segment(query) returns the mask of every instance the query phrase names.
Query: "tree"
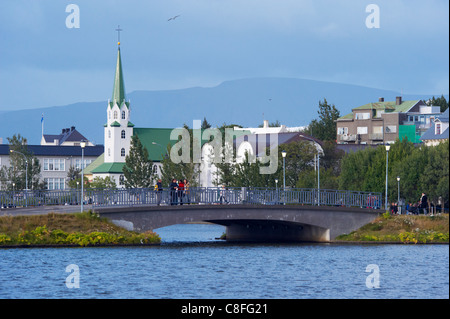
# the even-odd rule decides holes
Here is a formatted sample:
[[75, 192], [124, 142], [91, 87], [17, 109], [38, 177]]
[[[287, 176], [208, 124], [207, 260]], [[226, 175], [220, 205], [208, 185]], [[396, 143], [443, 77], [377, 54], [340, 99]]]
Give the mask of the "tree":
[[138, 136], [132, 136], [131, 141], [130, 151], [125, 160], [125, 164], [122, 169], [125, 178], [124, 183], [126, 188], [146, 188], [151, 187], [154, 183], [155, 175], [153, 171], [153, 162], [149, 158], [148, 151], [142, 144]]
[[206, 120], [206, 118], [205, 116], [203, 122], [202, 120], [201, 128], [202, 130], [206, 129], [211, 128], [211, 124]]
[[310, 135], [323, 141], [336, 141], [336, 125], [335, 121], [340, 117], [340, 113], [334, 105], [329, 105], [326, 99], [325, 98], [323, 102], [319, 100], [319, 108], [318, 113], [320, 118], [312, 120], [308, 127]]
[[90, 183], [90, 187], [92, 188], [99, 189], [116, 189], [116, 183], [113, 177], [109, 176], [102, 178], [98, 176], [93, 179], [94, 180]]
[[449, 104], [447, 100], [445, 99], [444, 95], [440, 95], [442, 96], [438, 98], [435, 98], [433, 95], [432, 99], [431, 99], [427, 101], [427, 105], [440, 106], [440, 111], [441, 113], [445, 111], [449, 106]]
[[[172, 146], [169, 142], [166, 149], [168, 151], [161, 162], [161, 177], [163, 185], [169, 185], [173, 179], [179, 180], [180, 179], [187, 179], [192, 187], [197, 185], [199, 170], [199, 164], [195, 163], [191, 161], [187, 163], [182, 162], [178, 163], [174, 163], [170, 157]], [[193, 130], [189, 128], [187, 124], [182, 125], [189, 133], [189, 139], [190, 151], [189, 158], [193, 160], [193, 153], [194, 147], [198, 147], [200, 142], [193, 138]], [[179, 149], [179, 154], [181, 157], [182, 150], [183, 149]]]
[[314, 157], [317, 152], [316, 148], [311, 142], [307, 141], [298, 141], [285, 144], [279, 148], [279, 152], [278, 157], [279, 161], [278, 168], [278, 174], [277, 174], [282, 186], [283, 178], [283, 159], [281, 153], [282, 151], [286, 151], [285, 165], [286, 169], [285, 176], [286, 174], [286, 187], [296, 187], [299, 177], [301, 173], [308, 170], [314, 166]]
[[26, 181], [28, 178], [28, 189], [41, 189], [45, 187], [44, 183], [40, 182], [40, 177], [41, 167], [38, 159], [28, 150], [27, 139], [18, 134], [11, 138], [7, 138], [9, 144], [10, 154], [10, 167], [2, 166], [0, 170], [0, 179], [3, 189], [11, 190], [13, 187], [17, 190], [26, 188]]

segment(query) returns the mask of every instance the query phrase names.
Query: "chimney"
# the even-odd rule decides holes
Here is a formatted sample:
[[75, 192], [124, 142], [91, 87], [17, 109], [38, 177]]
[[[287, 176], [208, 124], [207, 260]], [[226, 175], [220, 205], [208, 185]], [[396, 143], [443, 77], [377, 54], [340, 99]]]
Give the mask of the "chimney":
[[402, 103], [402, 97], [401, 96], [397, 96], [396, 99], [396, 105], [401, 105]]
[[71, 131], [74, 131], [75, 130], [75, 126], [71, 126]]
[[264, 120], [263, 124], [263, 128], [268, 128], [269, 126], [269, 121], [268, 120]]
[[384, 97], [379, 97], [379, 102], [384, 102]]

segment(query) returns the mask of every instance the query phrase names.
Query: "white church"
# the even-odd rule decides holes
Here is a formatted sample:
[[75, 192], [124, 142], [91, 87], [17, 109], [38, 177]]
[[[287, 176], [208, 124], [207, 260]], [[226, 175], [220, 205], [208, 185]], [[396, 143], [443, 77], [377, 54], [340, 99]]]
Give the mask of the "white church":
[[[118, 188], [124, 187], [124, 177], [122, 169], [125, 164], [125, 159], [130, 150], [131, 138], [134, 135], [138, 136], [141, 142], [148, 152], [150, 158], [155, 164], [154, 170], [161, 175], [161, 161], [167, 150], [169, 144], [173, 146], [177, 141], [170, 138], [173, 128], [136, 128], [131, 121], [131, 107], [130, 102], [126, 101], [124, 80], [122, 66], [120, 46], [119, 41], [112, 98], [108, 101], [106, 109], [106, 124], [104, 124], [104, 153], [85, 169], [94, 177], [112, 177], [115, 181]], [[268, 121], [264, 121], [263, 128], [234, 128], [234, 144], [236, 152], [236, 162], [241, 161], [244, 157], [245, 152], [257, 156], [262, 152], [262, 147], [274, 147], [268, 136], [275, 136], [277, 146], [299, 140], [308, 140], [316, 145], [317, 150], [323, 153], [319, 141], [300, 133], [304, 127], [295, 127], [289, 128], [283, 125], [279, 127], [269, 127]], [[213, 148], [210, 144], [203, 141], [201, 148], [201, 163], [199, 162], [200, 175], [199, 180], [200, 186], [205, 187], [217, 186], [216, 172], [217, 170], [209, 155], [212, 153]]]

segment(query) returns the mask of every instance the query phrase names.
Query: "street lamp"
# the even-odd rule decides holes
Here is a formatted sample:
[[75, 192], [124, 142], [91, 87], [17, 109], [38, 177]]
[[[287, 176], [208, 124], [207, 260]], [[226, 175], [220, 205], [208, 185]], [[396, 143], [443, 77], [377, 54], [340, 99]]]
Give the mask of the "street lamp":
[[[318, 199], [317, 201], [319, 207], [320, 205], [320, 154], [319, 147], [321, 150], [321, 147], [319, 143], [318, 143], [313, 139], [309, 137], [302, 134], [300, 134], [301, 137], [306, 139], [312, 142], [316, 145], [317, 155], [317, 192]], [[314, 155], [314, 162], [316, 158], [316, 155]], [[316, 165], [315, 168], [316, 170]]]
[[82, 156], [81, 165], [82, 169], [81, 182], [81, 207], [80, 211], [83, 212], [84, 193], [84, 149], [86, 145], [86, 143], [85, 141], [81, 141], [80, 144], [82, 151]]
[[398, 188], [398, 196], [397, 205], [399, 214], [401, 214], [400, 201], [400, 178], [401, 177], [397, 176]]
[[276, 187], [276, 204], [278, 204], [278, 179], [275, 179]]
[[25, 169], [26, 173], [26, 190], [28, 190], [28, 179], [27, 172], [28, 164], [28, 160], [26, 156], [22, 153], [18, 151], [12, 150], [9, 151], [12, 153], [16, 153], [20, 154], [24, 157], [26, 165]]
[[283, 150], [281, 153], [283, 158], [283, 190], [285, 191], [286, 182], [285, 177], [285, 160], [287, 153], [287, 152]]
[[388, 157], [390, 146], [391, 145], [387, 144], [385, 145], [386, 151], [386, 177], [385, 194], [385, 210], [387, 213], [388, 209], [388, 196], [387, 198], [388, 190]]

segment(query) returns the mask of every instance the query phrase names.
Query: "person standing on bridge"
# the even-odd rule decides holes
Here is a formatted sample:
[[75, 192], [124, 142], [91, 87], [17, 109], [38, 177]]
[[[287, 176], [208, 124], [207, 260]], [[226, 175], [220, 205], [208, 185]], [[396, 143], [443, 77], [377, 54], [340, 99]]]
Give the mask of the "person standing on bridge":
[[162, 198], [162, 192], [163, 190], [162, 183], [161, 179], [158, 179], [158, 181], [156, 185], [156, 194], [157, 202], [157, 206], [160, 206]]
[[176, 179], [173, 179], [171, 184], [169, 185], [170, 193], [170, 197], [171, 205], [176, 205], [178, 200], [177, 199], [177, 194], [178, 184], [176, 183]]
[[189, 189], [190, 185], [188, 181], [186, 180], [188, 179], [184, 179], [185, 194], [187, 203], [190, 204], [190, 196]]
[[180, 201], [180, 205], [183, 205], [183, 198], [185, 194], [184, 193], [185, 189], [185, 185], [182, 179], [180, 179], [178, 185], [178, 196]]

